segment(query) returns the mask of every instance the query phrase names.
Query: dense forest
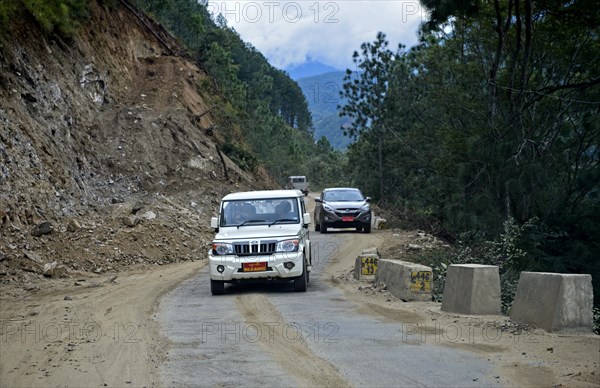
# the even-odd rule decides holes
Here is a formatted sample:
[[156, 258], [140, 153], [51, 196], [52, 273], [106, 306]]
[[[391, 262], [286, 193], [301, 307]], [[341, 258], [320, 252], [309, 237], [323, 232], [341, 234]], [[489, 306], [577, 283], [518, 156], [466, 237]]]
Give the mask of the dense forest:
[[505, 241], [505, 251], [487, 247], [495, 261], [514, 271], [531, 270], [570, 273], [592, 273], [594, 281], [596, 306], [600, 300], [600, 116], [600, 11], [596, 2], [587, 0], [534, 2], [530, 0], [479, 1], [423, 0], [422, 4], [430, 11], [430, 21], [421, 29], [420, 44], [410, 49], [404, 47], [390, 48], [384, 33], [379, 33], [373, 42], [365, 42], [354, 55], [354, 63], [363, 73], [356, 79], [348, 70], [342, 95], [349, 102], [342, 107], [343, 114], [355, 122], [348, 132], [358, 140], [349, 149], [348, 156], [354, 182], [390, 207], [397, 209], [405, 220], [432, 224], [450, 237], [474, 244], [478, 241]]
[[[600, 123], [597, 117], [600, 109], [600, 10], [592, 0], [534, 2], [530, 0], [461, 1], [451, 0], [422, 0], [430, 15], [420, 32], [420, 43], [409, 49], [405, 47], [390, 48], [385, 33], [378, 33], [373, 42], [365, 42], [353, 57], [358, 72], [347, 72], [340, 97], [342, 115], [353, 124], [339, 129], [355, 140], [346, 153], [336, 152], [325, 138], [315, 140], [307, 102], [297, 84], [284, 72], [271, 66], [261, 53], [247, 43], [218, 16], [209, 15], [205, 3], [194, 0], [134, 0], [134, 4], [164, 25], [187, 47], [188, 55], [206, 71], [211, 82], [200, 87], [213, 106], [224, 151], [244, 169], [253, 170], [262, 164], [281, 183], [287, 175], [307, 174], [314, 188], [340, 184], [358, 186], [391, 215], [391, 225], [427, 227], [441, 235], [471, 246], [445, 261], [480, 261], [500, 265], [506, 282], [514, 284], [517, 271], [527, 270], [593, 274], [596, 306], [600, 305]], [[94, 0], [0, 1], [0, 34], [17, 6], [29, 9], [47, 31], [69, 36], [86, 17], [86, 3]], [[120, 7], [121, 0], [96, 0], [108, 7]]]

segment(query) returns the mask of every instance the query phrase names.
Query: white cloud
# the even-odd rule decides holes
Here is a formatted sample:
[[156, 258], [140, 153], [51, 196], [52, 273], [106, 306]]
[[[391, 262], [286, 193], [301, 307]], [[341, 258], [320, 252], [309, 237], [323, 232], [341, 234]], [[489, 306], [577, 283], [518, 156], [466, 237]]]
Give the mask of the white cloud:
[[324, 1], [307, 0], [291, 1], [260, 0], [256, 1], [218, 1], [210, 0], [208, 9], [216, 14], [221, 13], [227, 18], [229, 26], [235, 28], [244, 40], [250, 43], [266, 56], [273, 65], [280, 68], [303, 62], [309, 57], [324, 63], [343, 69], [352, 67], [352, 53], [360, 50], [360, 46], [363, 42], [375, 40], [377, 32], [381, 31], [386, 34], [392, 49], [401, 43], [409, 47], [418, 42], [417, 31], [420, 23], [426, 20], [425, 12], [418, 0], [358, 0]]

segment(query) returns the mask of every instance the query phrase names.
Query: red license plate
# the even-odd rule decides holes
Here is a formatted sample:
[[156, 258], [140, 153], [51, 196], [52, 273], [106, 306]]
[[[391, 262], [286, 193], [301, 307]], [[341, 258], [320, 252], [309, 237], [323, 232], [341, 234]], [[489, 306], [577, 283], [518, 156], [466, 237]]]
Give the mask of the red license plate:
[[345, 222], [350, 222], [354, 221], [354, 217], [346, 216], [344, 217], [342, 217], [342, 221]]
[[251, 272], [266, 271], [267, 269], [267, 262], [252, 262], [248, 263], [242, 263], [242, 268], [243, 272]]

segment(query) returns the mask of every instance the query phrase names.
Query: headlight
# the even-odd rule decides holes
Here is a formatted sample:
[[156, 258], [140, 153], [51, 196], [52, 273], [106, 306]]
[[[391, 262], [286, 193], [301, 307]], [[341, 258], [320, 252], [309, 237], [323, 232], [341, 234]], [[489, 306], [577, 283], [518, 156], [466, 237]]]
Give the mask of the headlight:
[[324, 210], [328, 212], [332, 213], [334, 212], [333, 207], [332, 209], [329, 205], [323, 204], [323, 210]]
[[276, 251], [279, 252], [293, 252], [298, 251], [299, 240], [298, 239], [295, 239], [291, 240], [286, 240], [278, 242], [276, 246]]
[[232, 244], [226, 243], [215, 243], [213, 242], [212, 246], [213, 254], [218, 255], [222, 255], [233, 254], [234, 252]]
[[370, 210], [370, 208], [369, 204], [364, 204], [366, 205], [363, 205], [360, 209], [361, 212], [365, 212]]

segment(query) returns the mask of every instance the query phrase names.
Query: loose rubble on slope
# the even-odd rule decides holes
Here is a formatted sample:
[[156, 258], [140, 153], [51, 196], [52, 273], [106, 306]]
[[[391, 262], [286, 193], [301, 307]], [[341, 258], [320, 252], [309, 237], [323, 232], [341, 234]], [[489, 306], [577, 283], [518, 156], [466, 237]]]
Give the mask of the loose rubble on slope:
[[52, 279], [79, 279], [138, 266], [158, 266], [173, 262], [204, 259], [211, 238], [210, 217], [216, 214], [220, 197], [232, 191], [275, 187], [261, 170], [252, 173], [242, 170], [217, 148], [224, 138], [217, 128], [211, 105], [219, 101], [205, 85], [210, 85], [206, 73], [184, 57], [173, 54], [174, 39], [168, 49], [155, 36], [126, 8], [111, 11], [91, 2], [91, 19], [69, 44], [56, 37], [43, 33], [34, 23], [18, 25], [9, 41], [0, 46], [0, 223], [0, 285], [5, 285], [2, 296], [21, 296], [52, 286]]

